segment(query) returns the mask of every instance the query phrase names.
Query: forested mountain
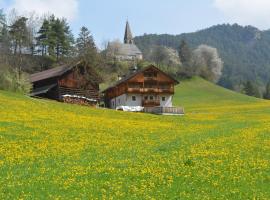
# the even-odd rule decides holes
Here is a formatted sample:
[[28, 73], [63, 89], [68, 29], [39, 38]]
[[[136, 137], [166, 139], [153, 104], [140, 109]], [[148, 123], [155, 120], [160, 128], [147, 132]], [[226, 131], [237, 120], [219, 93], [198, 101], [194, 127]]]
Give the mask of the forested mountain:
[[135, 38], [135, 42], [145, 55], [150, 48], [156, 45], [171, 47], [175, 49], [179, 47], [181, 40], [185, 40], [194, 50], [198, 45], [203, 44], [209, 45], [217, 48], [221, 57], [224, 62], [224, 66], [222, 78], [220, 80], [219, 84], [228, 88], [233, 88], [235, 89], [244, 82], [248, 80], [254, 81], [261, 86], [266, 84], [270, 79], [270, 31], [261, 31], [255, 27], [249, 26], [244, 27], [236, 24], [233, 25], [225, 24], [223, 25], [219, 25], [192, 33], [188, 33], [177, 35], [170, 35], [166, 34], [160, 35], [152, 34], [140, 36]]

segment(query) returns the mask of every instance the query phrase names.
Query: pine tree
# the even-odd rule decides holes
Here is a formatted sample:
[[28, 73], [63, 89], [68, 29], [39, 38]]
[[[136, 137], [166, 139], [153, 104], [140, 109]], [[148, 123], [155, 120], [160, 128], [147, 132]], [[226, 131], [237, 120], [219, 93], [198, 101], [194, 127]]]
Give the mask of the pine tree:
[[28, 44], [29, 46], [29, 35], [26, 23], [28, 18], [22, 17], [18, 19], [10, 26], [10, 28], [9, 33], [12, 41], [14, 54], [17, 54], [19, 50], [19, 52], [20, 56], [22, 52], [22, 48], [27, 46]]
[[40, 47], [42, 55], [48, 55], [52, 58], [57, 60], [57, 61], [62, 57], [66, 57], [70, 55], [71, 55], [72, 47], [74, 40], [69, 26], [65, 19], [60, 20], [62, 19], [57, 18], [53, 15], [48, 18], [44, 20], [37, 37], [38, 45]]
[[180, 45], [178, 49], [178, 52], [180, 60], [184, 66], [189, 66], [191, 62], [192, 54], [192, 53], [188, 45], [185, 40], [182, 40]]
[[264, 94], [264, 99], [266, 99], [270, 100], [270, 81], [269, 81], [266, 86], [266, 90]]
[[191, 65], [192, 61], [192, 53], [188, 45], [185, 40], [182, 40], [179, 47], [178, 46], [178, 51], [179, 59], [182, 64], [178, 72], [178, 75], [184, 78], [191, 78], [195, 73], [195, 72]]
[[49, 56], [52, 56], [50, 57], [55, 58], [55, 54], [56, 40], [57, 34], [56, 36], [55, 29], [55, 22], [56, 20], [54, 15], [50, 16], [49, 20], [49, 24], [48, 41], [48, 52]]
[[50, 24], [48, 20], [46, 19], [44, 19], [43, 23], [40, 29], [37, 34], [38, 34], [37, 39], [36, 37], [37, 43], [37, 44], [40, 48], [40, 49], [42, 56], [47, 55], [48, 52], [49, 40]]
[[3, 54], [11, 52], [10, 51], [10, 40], [8, 32], [8, 26], [7, 28], [6, 18], [3, 12], [3, 10], [0, 10], [0, 50]]
[[65, 19], [64, 18], [61, 22], [64, 34], [62, 40], [62, 50], [61, 54], [64, 56], [71, 56], [73, 53], [73, 48], [75, 41], [74, 43], [74, 39], [71, 29], [70, 31], [70, 27], [69, 25]]
[[244, 85], [244, 93], [249, 96], [253, 96], [259, 98], [261, 97], [261, 95], [257, 86], [258, 85], [256, 85], [252, 82], [251, 81], [247, 81]]
[[94, 41], [93, 37], [90, 32], [86, 27], [82, 27], [81, 29], [81, 33], [80, 31], [79, 36], [76, 41], [76, 46], [78, 53], [79, 58], [80, 58], [86, 61], [88, 60], [88, 61], [92, 58], [96, 56], [97, 52], [97, 49], [95, 44]]

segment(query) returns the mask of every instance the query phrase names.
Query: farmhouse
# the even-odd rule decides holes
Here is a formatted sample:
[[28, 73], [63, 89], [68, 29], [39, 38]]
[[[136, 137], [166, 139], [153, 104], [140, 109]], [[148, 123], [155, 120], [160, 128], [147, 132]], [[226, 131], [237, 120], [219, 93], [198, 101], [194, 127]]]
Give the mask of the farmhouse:
[[113, 109], [123, 106], [132, 107], [143, 107], [147, 108], [160, 107], [165, 107], [169, 108], [172, 107], [172, 100], [174, 93], [174, 86], [180, 83], [169, 75], [152, 65], [151, 65], [146, 68], [132, 73], [120, 80], [114, 85], [103, 91], [105, 103], [106, 107]]
[[85, 101], [91, 104], [97, 104], [99, 100], [99, 84], [101, 81], [101, 79], [92, 68], [82, 61], [74, 65], [65, 65], [57, 67], [44, 71], [38, 73], [32, 74], [30, 78], [33, 85], [33, 90], [30, 96], [34, 96], [41, 97], [61, 101], [73, 101], [70, 99], [76, 99], [76, 101]]

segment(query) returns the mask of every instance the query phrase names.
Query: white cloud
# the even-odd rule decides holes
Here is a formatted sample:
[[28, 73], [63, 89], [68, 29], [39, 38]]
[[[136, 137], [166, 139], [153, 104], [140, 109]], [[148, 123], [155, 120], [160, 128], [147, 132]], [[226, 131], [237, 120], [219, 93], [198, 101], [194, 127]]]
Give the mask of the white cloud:
[[49, 14], [53, 14], [58, 17], [64, 17], [68, 19], [70, 21], [75, 19], [77, 15], [78, 11], [78, 0], [15, 0], [9, 8], [11, 9], [15, 8], [19, 13], [32, 12], [36, 12], [36, 13], [41, 15], [51, 13]]
[[270, 0], [214, 0], [214, 4], [216, 8], [217, 8], [225, 14], [231, 21], [247, 25], [254, 25], [260, 27], [258, 28], [269, 29], [270, 27]]

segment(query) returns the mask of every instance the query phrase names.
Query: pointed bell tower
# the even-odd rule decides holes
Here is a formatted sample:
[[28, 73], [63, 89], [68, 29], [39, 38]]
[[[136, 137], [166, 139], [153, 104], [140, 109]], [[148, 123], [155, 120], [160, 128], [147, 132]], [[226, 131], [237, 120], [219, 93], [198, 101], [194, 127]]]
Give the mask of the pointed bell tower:
[[134, 42], [132, 34], [129, 23], [127, 20], [126, 25], [125, 31], [124, 42], [126, 44], [134, 44]]

